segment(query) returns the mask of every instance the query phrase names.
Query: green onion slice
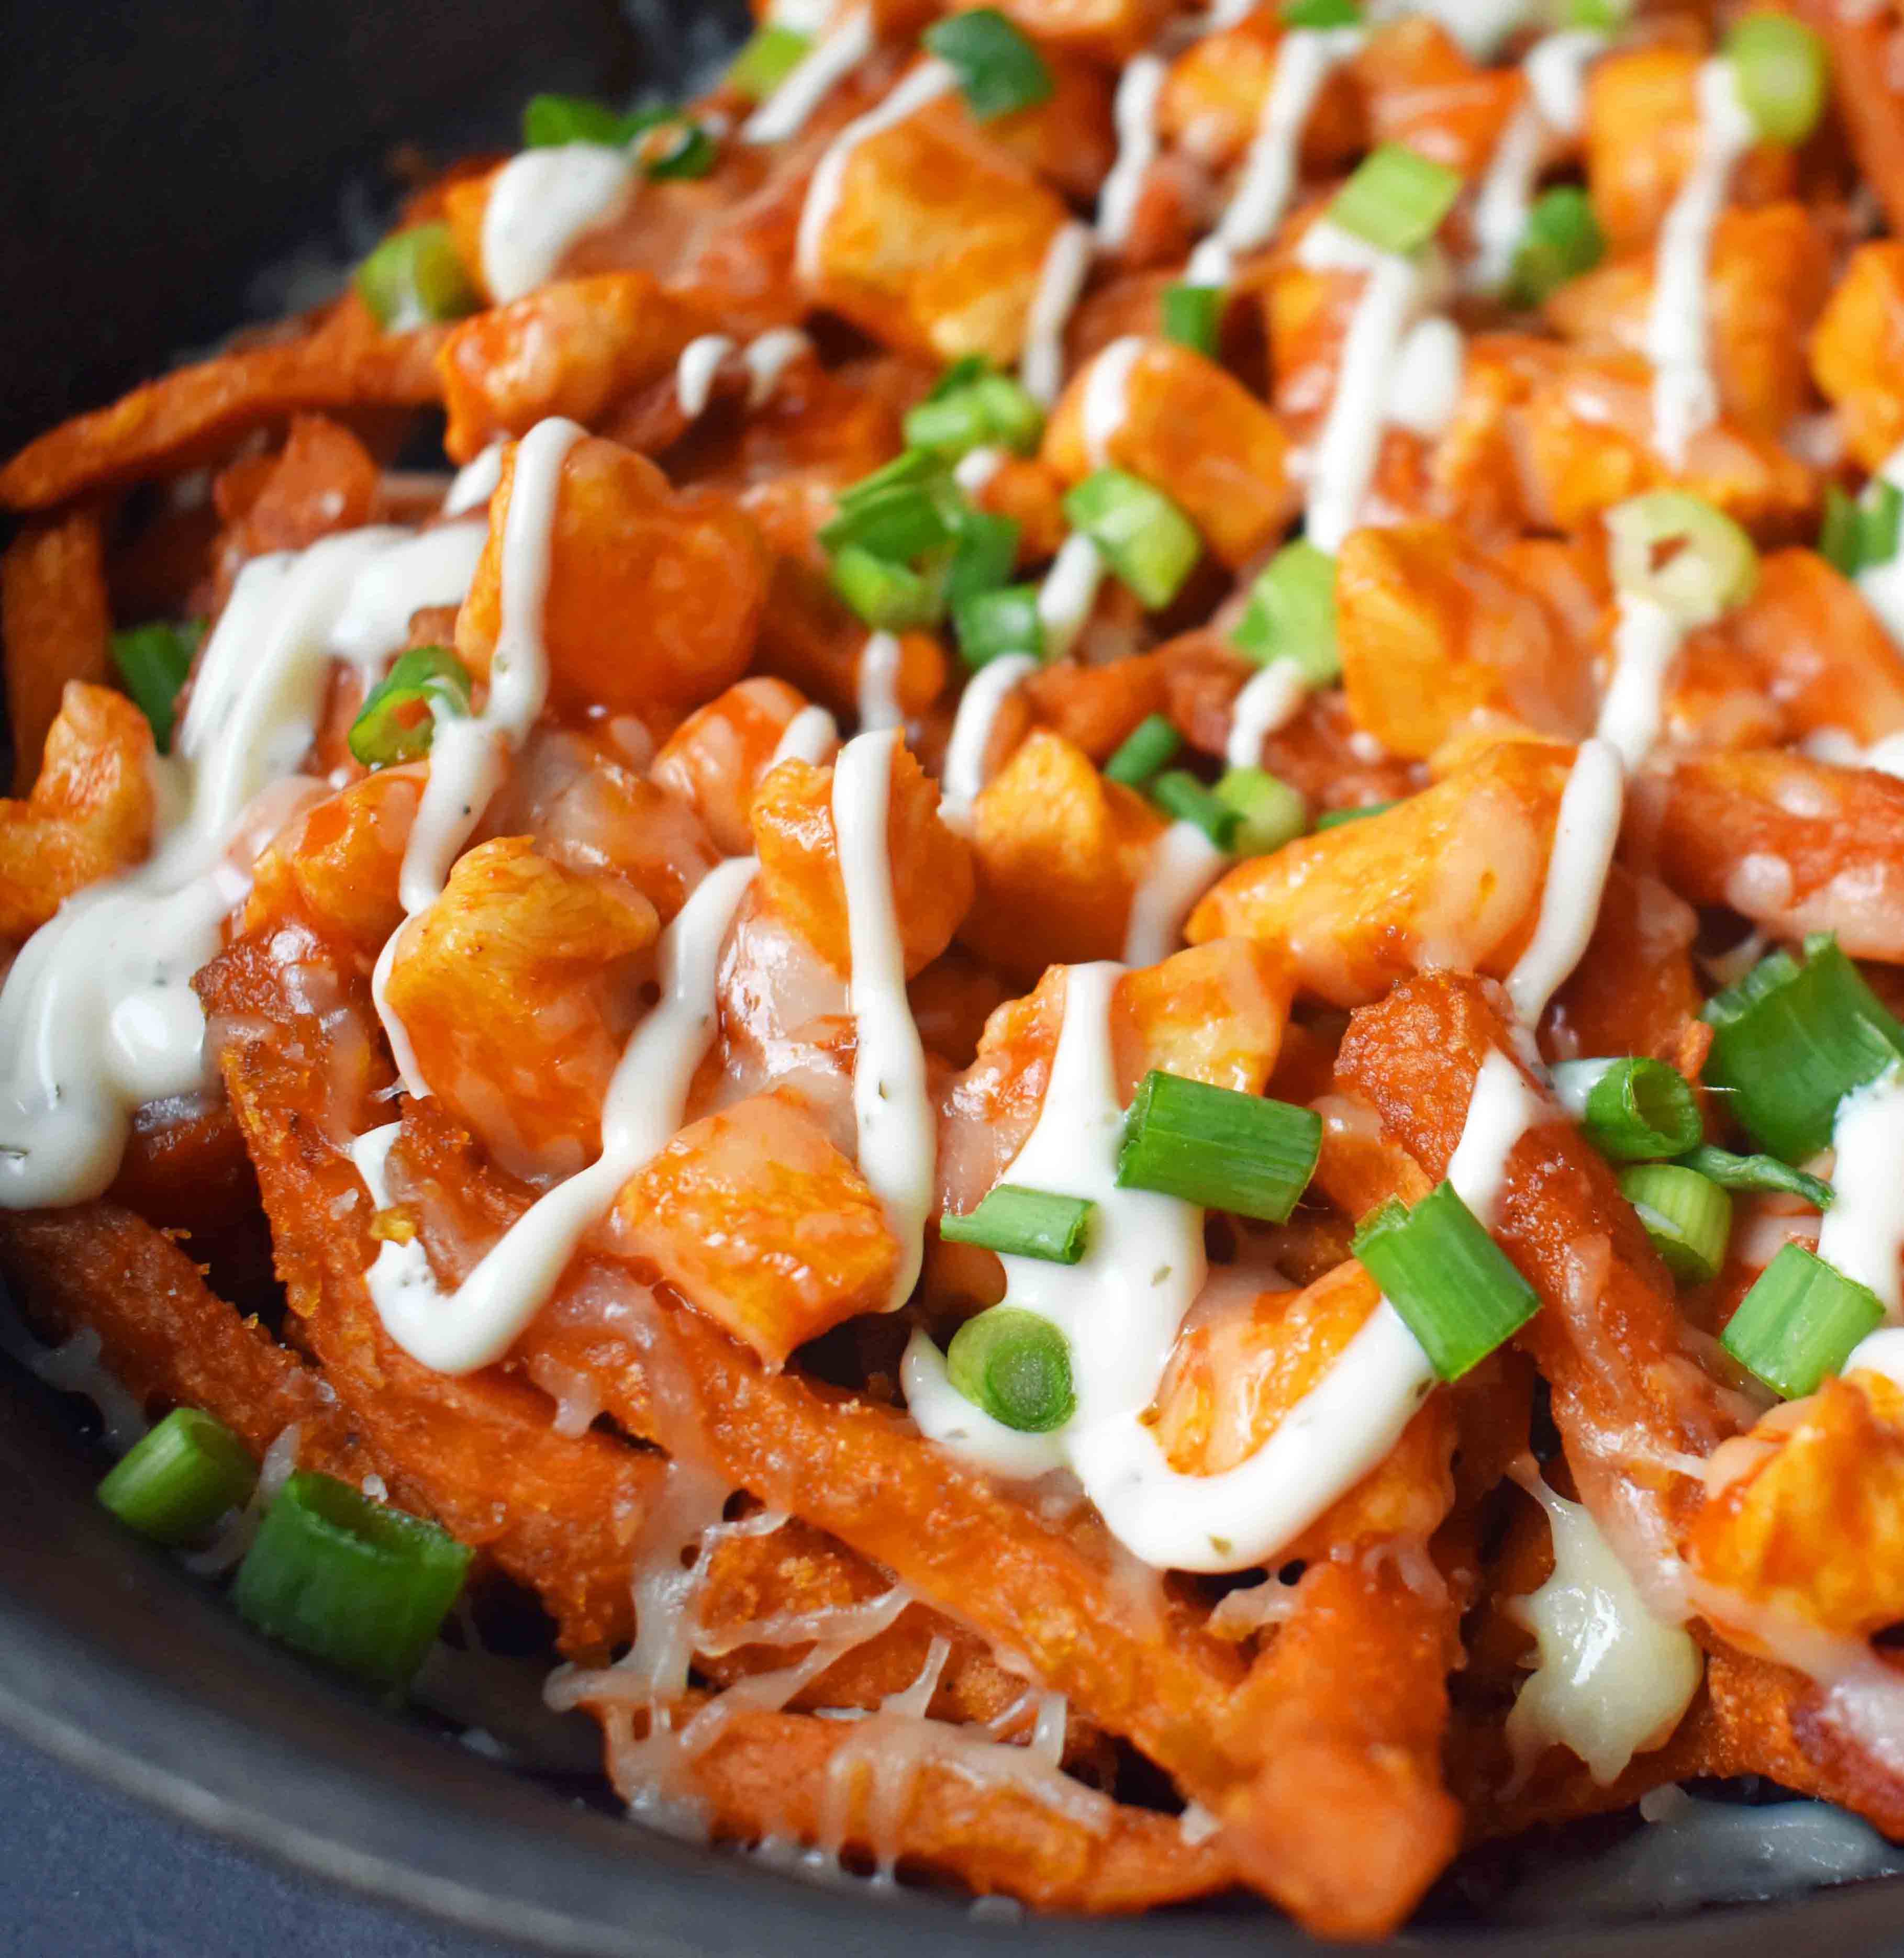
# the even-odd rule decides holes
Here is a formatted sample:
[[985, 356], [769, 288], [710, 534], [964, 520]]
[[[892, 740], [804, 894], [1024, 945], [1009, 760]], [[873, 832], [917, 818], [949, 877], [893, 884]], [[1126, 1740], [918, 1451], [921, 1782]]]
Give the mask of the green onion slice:
[[1316, 832], [1322, 833], [1382, 814], [1398, 806], [1396, 801], [1391, 800], [1375, 803], [1324, 811], [1316, 816], [1313, 826]]
[[1512, 304], [1527, 309], [1538, 306], [1559, 287], [1593, 268], [1605, 255], [1605, 239], [1585, 189], [1576, 185], [1559, 185], [1544, 192], [1534, 203], [1512, 261], [1507, 295]]
[[843, 513], [855, 509], [899, 486], [916, 485], [941, 489], [948, 475], [944, 458], [925, 450], [909, 448], [838, 493], [836, 500], [836, 510]]
[[1016, 519], [967, 508], [959, 512], [952, 521], [955, 543], [946, 581], [947, 601], [955, 609], [961, 600], [1004, 585], [1017, 560], [1020, 528]]
[[1038, 612], [1039, 587], [1025, 583], [969, 595], [953, 608], [953, 621], [962, 660], [974, 670], [999, 656], [1019, 653], [1040, 659], [1043, 651], [1042, 626]]
[[1286, 27], [1315, 30], [1344, 28], [1361, 25], [1363, 17], [1361, 10], [1353, 0], [1285, 0], [1280, 12], [1283, 23]]
[[1847, 1093], [1869, 1084], [1904, 1057], [1904, 1027], [1887, 1011], [1830, 934], [1807, 938], [1803, 965], [1783, 949], [1772, 953], [1737, 982], [1707, 1002], [1702, 1015], [1715, 1028], [1703, 1076], [1709, 1085], [1728, 1092], [1730, 1108], [1741, 1125], [1776, 1157], [1799, 1164], [1829, 1143], [1838, 1104]]
[[1749, 536], [1737, 523], [1704, 499], [1682, 490], [1661, 489], [1632, 499], [1606, 512], [1614, 581], [1622, 591], [1650, 600], [1690, 626], [1708, 624], [1750, 597], [1758, 579], [1758, 556]]
[[1319, 1157], [1322, 1120], [1312, 1110], [1153, 1069], [1145, 1076], [1128, 1111], [1116, 1175], [1118, 1186], [1157, 1191], [1201, 1206], [1275, 1223], [1285, 1222], [1310, 1180]]
[[1058, 1328], [1039, 1315], [1007, 1304], [983, 1311], [960, 1327], [951, 1342], [947, 1355], [947, 1376], [954, 1388], [996, 1421], [1020, 1432], [1046, 1433], [1061, 1427], [1076, 1409], [1068, 1345]]
[[1795, 147], [1808, 138], [1822, 117], [1829, 85], [1829, 63], [1823, 43], [1816, 31], [1786, 13], [1769, 11], [1750, 14], [1731, 29], [1724, 49], [1732, 65], [1737, 94], [1764, 141]]
[[1705, 1283], [1716, 1276], [1724, 1259], [1731, 1223], [1731, 1199], [1722, 1187], [1693, 1170], [1677, 1164], [1649, 1161], [1633, 1164], [1620, 1174], [1620, 1189], [1645, 1226], [1656, 1250], [1676, 1280], [1690, 1284]]
[[471, 706], [471, 682], [466, 670], [449, 648], [436, 646], [409, 650], [399, 655], [386, 678], [370, 691], [347, 737], [351, 752], [363, 765], [373, 770], [419, 759], [430, 751], [439, 714], [467, 715]]
[[1034, 451], [1042, 433], [1045, 416], [1038, 404], [1014, 379], [988, 371], [982, 360], [974, 366], [964, 360], [954, 364], [930, 395], [906, 415], [903, 430], [909, 445], [953, 461], [981, 445], [1001, 445], [1025, 455]]
[[1889, 563], [1897, 556], [1900, 539], [1900, 520], [1904, 518], [1904, 489], [1881, 477], [1869, 483], [1861, 496], [1854, 499], [1836, 484], [1828, 486], [1818, 549], [1845, 577], [1854, 578], [1865, 569]]
[[625, 146], [646, 125], [641, 116], [617, 111], [596, 100], [546, 92], [533, 96], [525, 105], [522, 120], [525, 147], [545, 147], [581, 143], [617, 147]]
[[112, 633], [109, 642], [110, 658], [127, 692], [151, 724], [158, 752], [169, 753], [173, 730], [176, 699], [187, 679], [204, 632], [203, 621], [179, 623], [154, 623]]
[[381, 327], [390, 331], [405, 331], [427, 323], [460, 318], [479, 309], [482, 299], [464, 265], [448, 224], [436, 222], [414, 226], [385, 239], [358, 266], [354, 279], [359, 294]]
[[699, 122], [684, 117], [671, 117], [644, 135], [636, 152], [645, 174], [652, 180], [699, 179], [709, 174], [719, 157], [719, 145], [709, 131]]
[[1795, 1399], [1814, 1392], [1826, 1376], [1839, 1373], [1855, 1345], [1883, 1323], [1883, 1307], [1871, 1289], [1846, 1277], [1803, 1245], [1790, 1241], [1783, 1245], [1744, 1297], [1722, 1335], [1722, 1345], [1750, 1373], [1785, 1399]]
[[223, 1515], [247, 1502], [256, 1483], [257, 1469], [248, 1451], [234, 1434], [217, 1418], [193, 1408], [176, 1408], [136, 1443], [98, 1484], [98, 1500], [122, 1522], [150, 1538], [170, 1545], [187, 1545], [203, 1537]]
[[1216, 800], [1236, 813], [1240, 819], [1230, 845], [1237, 855], [1246, 857], [1268, 854], [1303, 834], [1307, 825], [1306, 801], [1299, 790], [1268, 771], [1255, 766], [1230, 767], [1214, 787]]
[[1003, 1183], [995, 1187], [973, 1211], [964, 1215], [947, 1212], [941, 1218], [940, 1236], [950, 1241], [979, 1245], [1001, 1254], [1031, 1257], [1069, 1265], [1078, 1263], [1084, 1254], [1089, 1221], [1095, 1206], [1089, 1200]]
[[1075, 528], [1091, 537], [1110, 568], [1147, 610], [1160, 610], [1173, 600], [1201, 555], [1201, 540], [1193, 524], [1166, 495], [1139, 478], [1114, 467], [1100, 469], [1071, 489], [1064, 499], [1065, 514]]
[[1195, 824], [1219, 851], [1230, 851], [1242, 820], [1238, 812], [1218, 799], [1211, 790], [1188, 770], [1165, 770], [1148, 781], [1145, 790], [1153, 802], [1174, 819]]
[[1336, 562], [1334, 557], [1306, 541], [1298, 540], [1284, 547], [1254, 581], [1246, 613], [1230, 636], [1233, 645], [1261, 664], [1283, 657], [1296, 660], [1313, 686], [1327, 686], [1340, 677], [1341, 669], [1337, 638]]
[[1460, 195], [1463, 184], [1460, 173], [1400, 143], [1382, 143], [1365, 158], [1335, 197], [1328, 211], [1328, 220], [1381, 251], [1404, 255], [1414, 252], [1431, 239]]
[[290, 1476], [268, 1511], [233, 1584], [233, 1600], [241, 1615], [255, 1628], [301, 1652], [377, 1684], [401, 1688], [414, 1674], [463, 1584], [471, 1554], [468, 1548], [429, 1522], [377, 1503], [330, 1476], [303, 1471]]
[[1822, 1211], [1829, 1209], [1836, 1196], [1831, 1184], [1768, 1155], [1741, 1155], [1714, 1145], [1702, 1144], [1676, 1159], [1683, 1166], [1695, 1171], [1725, 1189], [1737, 1193], [1789, 1194]]
[[1167, 287], [1161, 297], [1162, 328], [1165, 337], [1214, 360], [1218, 352], [1220, 323], [1226, 294], [1223, 287], [1178, 284]]
[[1350, 1247], [1419, 1342], [1439, 1376], [1445, 1380], [1457, 1380], [1536, 1316], [1540, 1297], [1447, 1181], [1410, 1209], [1392, 1199], [1363, 1222]]
[[1552, 1069], [1556, 1095], [1601, 1154], [1615, 1162], [1655, 1161], [1680, 1157], [1702, 1139], [1702, 1125], [1693, 1090], [1677, 1069], [1658, 1059], [1629, 1057], [1559, 1063]]
[[811, 37], [791, 28], [769, 24], [757, 29], [743, 46], [725, 74], [725, 84], [750, 101], [758, 103], [775, 91], [805, 57], [811, 46]]
[[835, 517], [817, 532], [817, 541], [830, 556], [853, 547], [895, 563], [906, 564], [951, 541], [951, 529], [932, 490], [919, 483], [896, 483], [873, 493], [855, 493], [852, 500], [840, 502]]
[[1001, 12], [991, 7], [947, 15], [927, 30], [922, 38], [927, 49], [954, 69], [969, 109], [977, 120], [988, 121], [1039, 105], [1052, 98], [1055, 84], [1049, 69], [1033, 43]]
[[856, 545], [849, 545], [833, 554], [830, 567], [830, 581], [836, 592], [865, 623], [878, 630], [901, 631], [934, 626], [944, 615], [944, 578], [937, 572], [919, 572]]
[[1623, 26], [1630, 14], [1630, 0], [1566, 0], [1562, 10], [1563, 25], [1570, 27], [1610, 33]]
[[1181, 735], [1166, 716], [1154, 713], [1141, 721], [1103, 765], [1103, 774], [1108, 778], [1134, 788], [1142, 787], [1173, 759], [1182, 745]]

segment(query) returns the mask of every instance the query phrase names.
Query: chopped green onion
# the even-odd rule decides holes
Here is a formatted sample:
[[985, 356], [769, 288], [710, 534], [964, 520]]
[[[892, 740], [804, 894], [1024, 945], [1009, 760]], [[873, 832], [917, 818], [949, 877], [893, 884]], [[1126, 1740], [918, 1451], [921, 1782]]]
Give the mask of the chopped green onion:
[[1003, 1183], [995, 1187], [969, 1214], [947, 1213], [941, 1218], [940, 1235], [949, 1241], [980, 1245], [1001, 1254], [1027, 1256], [1069, 1265], [1077, 1264], [1084, 1255], [1087, 1225], [1094, 1206], [1090, 1200]]
[[671, 119], [667, 124], [656, 125], [657, 129], [668, 132], [643, 141], [636, 152], [644, 173], [652, 180], [700, 179], [710, 173], [718, 159], [719, 146], [706, 127], [689, 119]]
[[901, 486], [915, 485], [937, 489], [943, 487], [947, 474], [944, 458], [924, 450], [908, 448], [837, 494], [835, 505], [840, 513], [854, 509]]
[[1154, 1190], [1210, 1209], [1275, 1223], [1285, 1222], [1314, 1173], [1321, 1146], [1322, 1120], [1314, 1110], [1154, 1069], [1146, 1076], [1128, 1110], [1116, 1175], [1118, 1186]]
[[848, 545], [833, 555], [829, 571], [833, 589], [862, 620], [876, 629], [899, 631], [931, 626], [943, 616], [944, 607], [944, 578], [941, 575], [918, 572], [857, 545]]
[[1789, 1194], [1822, 1211], [1830, 1208], [1836, 1194], [1830, 1184], [1768, 1155], [1740, 1155], [1713, 1145], [1702, 1144], [1676, 1159], [1683, 1166], [1697, 1171], [1724, 1189], [1735, 1192]]
[[1395, 254], [1410, 254], [1430, 242], [1460, 195], [1463, 182], [1459, 173], [1401, 143], [1382, 143], [1366, 157], [1337, 195], [1327, 212], [1329, 221], [1380, 250]]
[[205, 629], [202, 621], [175, 624], [156, 622], [112, 633], [109, 642], [110, 657], [127, 692], [151, 724], [158, 752], [169, 753], [173, 728], [176, 699], [187, 680]]
[[1737, 523], [1704, 499], [1680, 489], [1661, 489], [1640, 495], [1607, 510], [1604, 518], [1611, 540], [1611, 569], [1615, 585], [1623, 591], [1652, 600], [1687, 626], [1707, 625], [1750, 596], [1758, 579], [1758, 558], [1750, 538]]
[[1578, 1119], [1589, 1141], [1606, 1157], [1614, 1161], [1649, 1161], [1680, 1157], [1701, 1141], [1702, 1126], [1696, 1101], [1690, 1086], [1677, 1069], [1655, 1058], [1629, 1057], [1558, 1063], [1553, 1069], [1553, 1087], [1562, 1104]]
[[1605, 239], [1585, 190], [1573, 185], [1549, 189], [1534, 201], [1512, 261], [1506, 294], [1513, 305], [1528, 309], [1540, 306], [1557, 288], [1593, 268], [1605, 255]]
[[1039, 105], [1052, 98], [1055, 85], [1049, 68], [1033, 43], [1002, 13], [993, 8], [982, 8], [945, 16], [927, 30], [922, 38], [927, 49], [954, 69], [969, 109], [977, 120], [988, 121]]
[[960, 511], [954, 519], [954, 547], [945, 584], [947, 602], [955, 609], [966, 598], [1001, 587], [1009, 578], [1017, 559], [1020, 527], [1016, 519], [969, 509]]
[[1212, 790], [1187, 770], [1167, 770], [1155, 776], [1146, 786], [1146, 792], [1158, 806], [1176, 820], [1192, 822], [1201, 829], [1217, 849], [1230, 851], [1241, 821], [1239, 813], [1218, 800]]
[[1337, 636], [1334, 557], [1303, 540], [1284, 547], [1254, 581], [1245, 616], [1231, 635], [1232, 644], [1261, 664], [1283, 657], [1296, 659], [1313, 686], [1326, 686], [1339, 677], [1341, 671]]
[[1075, 528], [1091, 537], [1110, 568], [1147, 610], [1161, 610], [1175, 597], [1201, 555], [1201, 541], [1195, 528], [1169, 497], [1137, 477], [1106, 467], [1072, 487], [1063, 500], [1065, 515]]
[[994, 370], [988, 358], [982, 353], [963, 355], [949, 363], [925, 397], [926, 402], [935, 402], [966, 389]]
[[1772, 953], [1739, 981], [1708, 1001], [1701, 1015], [1715, 1029], [1703, 1076], [1709, 1085], [1729, 1092], [1731, 1111], [1744, 1128], [1776, 1157], [1800, 1163], [1829, 1142], [1836, 1109], [1844, 1095], [1874, 1081], [1904, 1057], [1904, 1031], [1829, 934], [1807, 938], [1803, 965], [1784, 949]]
[[1633, 1164], [1620, 1174], [1620, 1187], [1644, 1225], [1654, 1246], [1674, 1278], [1683, 1282], [1699, 1285], [1715, 1277], [1723, 1262], [1731, 1223], [1731, 1199], [1722, 1187], [1693, 1170], [1676, 1164], [1649, 1161]]
[[1160, 300], [1163, 336], [1207, 357], [1215, 359], [1218, 350], [1220, 323], [1226, 294], [1223, 287], [1176, 283], [1166, 289]]
[[599, 102], [586, 98], [545, 92], [532, 97], [525, 106], [522, 119], [523, 141], [525, 147], [547, 147], [579, 143], [615, 147], [624, 147], [648, 124], [640, 114], [618, 112]]
[[998, 1422], [1021, 1432], [1046, 1433], [1063, 1426], [1076, 1409], [1068, 1345], [1062, 1332], [1047, 1319], [1024, 1309], [1003, 1304], [981, 1313], [961, 1326], [951, 1341], [947, 1355], [947, 1374], [953, 1387]]
[[1607, 33], [1615, 31], [1624, 24], [1630, 11], [1629, 0], [1566, 0], [1563, 9], [1563, 24], [1568, 27]]
[[1014, 379], [980, 369], [948, 388], [945, 382], [967, 365], [957, 363], [932, 394], [906, 414], [904, 426], [906, 439], [909, 445], [953, 460], [985, 444], [999, 444], [1027, 455], [1036, 449], [1044, 426], [1043, 410]]
[[1280, 14], [1284, 27], [1293, 29], [1325, 30], [1355, 27], [1362, 24], [1362, 11], [1353, 0], [1284, 0]]
[[1836, 484], [1827, 486], [1825, 510], [1818, 549], [1846, 578], [1855, 578], [1863, 570], [1890, 562], [1898, 554], [1901, 519], [1904, 519], [1904, 492], [1896, 484], [1879, 477], [1868, 485], [1862, 496], [1854, 499]]
[[817, 533], [818, 543], [831, 556], [852, 547], [897, 564], [905, 564], [948, 543], [951, 536], [950, 527], [931, 490], [919, 483], [896, 483], [872, 495], [856, 495], [853, 502], [840, 502], [836, 515]]
[[1412, 1332], [1442, 1380], [1458, 1380], [1534, 1316], [1541, 1305], [1537, 1294], [1446, 1180], [1410, 1209], [1391, 1199], [1363, 1223], [1350, 1248]]
[[401, 1688], [413, 1676], [462, 1588], [471, 1556], [468, 1548], [430, 1522], [372, 1500], [328, 1475], [303, 1471], [292, 1475], [268, 1510], [234, 1582], [232, 1599], [240, 1614], [255, 1628], [300, 1651], [376, 1684]]
[[1374, 803], [1332, 809], [1319, 813], [1315, 817], [1313, 827], [1315, 832], [1321, 833], [1382, 814], [1398, 806], [1397, 801], [1391, 800]]
[[757, 29], [740, 50], [725, 74], [725, 84], [751, 102], [759, 102], [774, 92], [804, 59], [811, 45], [811, 37], [791, 28], [769, 24]]
[[98, 1484], [98, 1500], [122, 1522], [148, 1538], [170, 1545], [188, 1544], [203, 1537], [224, 1513], [246, 1503], [255, 1484], [258, 1470], [243, 1444], [221, 1421], [197, 1409], [183, 1406], [173, 1410], [137, 1443]]
[[1883, 1307], [1871, 1289], [1848, 1278], [1801, 1244], [1787, 1241], [1748, 1291], [1725, 1329], [1720, 1343], [1747, 1371], [1785, 1399], [1796, 1399], [1814, 1392], [1826, 1376], [1839, 1373], [1857, 1345], [1883, 1323]]
[[1039, 587], [1027, 583], [969, 595], [954, 607], [953, 621], [962, 659], [974, 670], [1001, 655], [1016, 653], [1042, 658], [1043, 648], [1042, 629], [1038, 611]]
[[1306, 802], [1299, 790], [1259, 767], [1230, 767], [1214, 787], [1216, 800], [1236, 813], [1241, 819], [1230, 845], [1236, 854], [1246, 857], [1268, 854], [1303, 833], [1307, 824]]
[[350, 752], [366, 767], [374, 769], [417, 759], [430, 751], [438, 714], [467, 715], [471, 706], [470, 676], [455, 654], [446, 648], [433, 646], [408, 650], [398, 656], [386, 678], [370, 692], [348, 733]]
[[1102, 771], [1107, 778], [1134, 788], [1142, 787], [1172, 760], [1182, 746], [1182, 737], [1167, 718], [1160, 714], [1152, 714], [1141, 722], [1105, 763]]
[[1768, 11], [1750, 14], [1731, 29], [1724, 49], [1731, 65], [1738, 97], [1765, 141], [1793, 147], [1804, 142], [1816, 128], [1822, 116], [1829, 86], [1829, 62], [1823, 40], [1814, 30], [1785, 13]]
[[354, 279], [358, 293], [380, 326], [389, 331], [405, 331], [427, 323], [460, 318], [479, 308], [482, 299], [465, 269], [448, 224], [437, 222], [415, 225], [387, 237], [358, 266]]

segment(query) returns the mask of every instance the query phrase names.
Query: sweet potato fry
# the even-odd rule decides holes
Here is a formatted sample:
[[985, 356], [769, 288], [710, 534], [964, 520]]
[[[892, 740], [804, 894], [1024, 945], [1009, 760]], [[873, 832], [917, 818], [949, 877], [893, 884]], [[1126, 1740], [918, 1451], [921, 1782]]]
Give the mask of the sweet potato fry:
[[95, 511], [80, 508], [50, 521], [24, 526], [0, 557], [0, 648], [4, 648], [8, 730], [12, 744], [14, 794], [29, 794], [41, 766], [42, 753], [68, 682], [104, 683], [109, 671], [108, 645], [112, 623], [106, 585], [101, 523]]

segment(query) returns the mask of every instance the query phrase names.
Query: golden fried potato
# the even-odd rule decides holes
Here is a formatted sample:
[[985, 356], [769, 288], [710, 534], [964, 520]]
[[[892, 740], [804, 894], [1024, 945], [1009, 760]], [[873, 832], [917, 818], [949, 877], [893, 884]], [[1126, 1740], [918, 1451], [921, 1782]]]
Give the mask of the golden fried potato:
[[1820, 391], [1836, 407], [1849, 453], [1866, 470], [1877, 470], [1904, 439], [1904, 241], [1886, 239], [1864, 243], [1855, 252], [1818, 320], [1810, 344], [1810, 369]]
[[716, 846], [726, 856], [744, 854], [754, 847], [748, 817], [754, 797], [786, 728], [808, 702], [796, 689], [779, 680], [758, 676], [736, 683], [690, 715], [665, 743], [650, 769], [651, 780], [684, 800], [700, 814]]
[[258, 863], [240, 927], [246, 933], [287, 917], [300, 917], [330, 940], [343, 940], [363, 959], [373, 962], [382, 945], [405, 920], [398, 886], [410, 830], [421, 800], [425, 770], [414, 765], [372, 774], [315, 805], [276, 837]]

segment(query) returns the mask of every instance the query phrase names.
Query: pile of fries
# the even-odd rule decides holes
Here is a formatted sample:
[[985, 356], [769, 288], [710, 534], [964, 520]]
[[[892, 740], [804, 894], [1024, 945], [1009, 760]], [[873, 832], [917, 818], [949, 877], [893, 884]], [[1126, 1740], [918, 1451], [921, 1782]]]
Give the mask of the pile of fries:
[[[344, 296], [49, 432], [1, 468], [0, 613], [17, 799], [0, 802], [0, 1267], [40, 1340], [85, 1341], [149, 1416], [202, 1409], [259, 1460], [339, 1480], [465, 1545], [475, 1606], [546, 1614], [551, 1703], [600, 1720], [608, 1777], [638, 1814], [1055, 1910], [1122, 1912], [1249, 1887], [1322, 1937], [1375, 1937], [1402, 1925], [1463, 1848], [1617, 1809], [1687, 1778], [1760, 1776], [1904, 1832], [1904, 1369], [1882, 1345], [1900, 1305], [1904, 1120], [1886, 1126], [1904, 1000], [1904, 27], [1888, 3], [1795, 17], [1658, 0], [1527, 7], [1035, 0], [940, 16], [931, 0], [773, 11], [719, 87], [662, 113], [538, 97], [524, 150], [427, 182]], [[1147, 1183], [1197, 1268], [1138, 1403], [1112, 1410], [1186, 1501], [1309, 1446], [1315, 1472], [1181, 1555], [1093, 1472], [1093, 1378], [1131, 1358], [1106, 1245], [1121, 1196], [1058, 1128], [1095, 1000], [1125, 1151], [1173, 1079], [1312, 1139], [1285, 1202]], [[189, 844], [224, 738], [269, 682], [277, 720], [187, 891], [216, 893], [189, 977], [185, 1072], [121, 1092], [96, 1053], [147, 1038], [71, 946]], [[1801, 1139], [1770, 1136], [1728, 1031], [1760, 993], [1831, 968], [1877, 1046]], [[1521, 1316], [1450, 1361], [1382, 1247], [1443, 1189]], [[1786, 1376], [1749, 1324], [1801, 1246], [1856, 1333]], [[1058, 1384], [1016, 1415], [969, 1384], [983, 1327]], [[1692, 1123], [1650, 1149], [1606, 1119], [1598, 1060]], [[1025, 1184], [1073, 1233], [1058, 1250], [972, 1222]], [[397, 551], [442, 581], [368, 640], [360, 625]], [[41, 1174], [63, 1095], [98, 1126], [94, 1168]], [[1415, 1370], [1388, 1427], [1360, 1367], [1379, 1332]], [[494, 1274], [565, 1203], [541, 1278]], [[457, 477], [415, 466], [434, 429]]]

